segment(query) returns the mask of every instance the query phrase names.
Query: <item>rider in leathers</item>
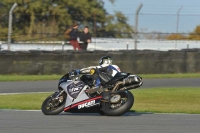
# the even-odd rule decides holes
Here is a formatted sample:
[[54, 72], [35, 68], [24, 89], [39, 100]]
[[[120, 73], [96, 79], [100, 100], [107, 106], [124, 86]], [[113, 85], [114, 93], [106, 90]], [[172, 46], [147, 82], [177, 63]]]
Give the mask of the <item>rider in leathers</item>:
[[[104, 57], [100, 58], [99, 62], [99, 66], [92, 66], [87, 68], [79, 69], [81, 70], [76, 70], [77, 74], [84, 74], [89, 73], [92, 68], [98, 68], [98, 70], [105, 73], [111, 77], [114, 77], [119, 71], [120, 73], [120, 70], [118, 66], [116, 65], [112, 65], [112, 60], [110, 56], [102, 56]], [[92, 94], [96, 92], [100, 94], [101, 93], [104, 91], [104, 88], [101, 87], [101, 82], [99, 77], [97, 76], [99, 75], [94, 75], [93, 78], [94, 83], [95, 87], [88, 89], [87, 89], [86, 93], [91, 94]]]

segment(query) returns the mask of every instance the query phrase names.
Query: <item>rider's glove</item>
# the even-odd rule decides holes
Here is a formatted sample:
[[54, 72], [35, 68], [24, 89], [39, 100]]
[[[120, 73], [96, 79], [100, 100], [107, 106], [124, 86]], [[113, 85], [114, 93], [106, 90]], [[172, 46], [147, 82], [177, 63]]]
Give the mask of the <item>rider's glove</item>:
[[76, 70], [72, 70], [70, 73], [70, 75], [75, 76], [75, 75], [79, 75], [80, 74], [80, 70], [78, 69]]
[[74, 76], [77, 75], [76, 70], [72, 70], [69, 74], [72, 78]]

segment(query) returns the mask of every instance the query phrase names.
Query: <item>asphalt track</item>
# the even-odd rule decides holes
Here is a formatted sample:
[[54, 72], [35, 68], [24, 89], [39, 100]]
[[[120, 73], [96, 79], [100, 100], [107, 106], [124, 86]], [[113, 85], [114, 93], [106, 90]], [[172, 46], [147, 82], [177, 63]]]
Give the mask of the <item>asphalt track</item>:
[[[143, 113], [139, 113], [129, 112], [124, 115], [119, 117], [115, 117], [101, 116], [95, 113], [85, 114], [81, 114], [61, 113], [60, 115], [52, 116], [47, 116], [43, 115], [41, 111], [28, 111], [6, 110], [0, 110], [0, 133], [103, 133], [101, 132], [108, 133], [200, 133], [200, 127], [199, 125], [200, 121], [200, 115], [190, 114], [161, 114]], [[57, 87], [57, 81], [31, 81], [27, 82], [0, 82], [0, 93], [9, 93], [44, 92], [55, 91]], [[200, 79], [193, 78], [195, 79], [144, 79], [144, 84], [140, 89], [159, 87], [200, 87]]]
[[[18, 81], [16, 82], [0, 82], [0, 93], [13, 93], [32, 92], [52, 92], [57, 90], [57, 87], [58, 81], [22, 81], [18, 82]], [[149, 88], [160, 87], [200, 87], [200, 78], [184, 78], [180, 79], [143, 79], [143, 84], [139, 89]]]
[[22, 111], [4, 110], [0, 110], [0, 133], [199, 133], [200, 129], [199, 122], [200, 124], [200, 115], [178, 114], [150, 114], [130, 113], [132, 112], [126, 113], [124, 116], [116, 117], [100, 116], [94, 113], [92, 114], [73, 114], [63, 113], [59, 115], [53, 116], [47, 116], [43, 115], [40, 111]]

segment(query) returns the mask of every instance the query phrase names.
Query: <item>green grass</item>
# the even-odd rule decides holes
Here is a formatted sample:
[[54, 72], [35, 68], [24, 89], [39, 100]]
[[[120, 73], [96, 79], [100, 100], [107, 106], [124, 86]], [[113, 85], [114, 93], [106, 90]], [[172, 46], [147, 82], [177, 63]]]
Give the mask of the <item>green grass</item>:
[[[50, 80], [58, 80], [63, 76], [61, 75], [0, 75], [0, 81], [33, 81]], [[200, 78], [200, 73], [187, 73], [183, 74], [182, 73], [178, 74], [137, 74], [141, 76], [142, 76], [143, 79], [152, 78]]]
[[50, 95], [50, 93], [30, 93], [28, 94], [14, 94], [4, 95], [0, 95], [0, 109], [11, 109], [28, 110], [40, 110], [42, 102], [43, 102], [46, 97]]
[[58, 80], [63, 76], [61, 75], [0, 75], [0, 81], [35, 81], [50, 80]]
[[139, 74], [141, 77], [146, 78], [200, 78], [200, 73], [178, 73], [174, 74]]
[[[134, 105], [131, 109], [132, 111], [141, 112], [165, 113], [183, 113], [196, 114], [200, 114], [200, 88], [155, 88], [151, 89], [138, 89], [130, 91], [134, 94], [135, 98], [135, 102]], [[40, 110], [41, 105], [45, 98], [51, 94], [49, 93], [37, 93], [33, 94], [22, 94], [4, 95], [0, 95], [0, 109], [14, 109], [33, 110]]]
[[134, 110], [137, 112], [148, 112], [167, 113], [183, 113], [200, 114], [200, 88], [155, 88], [153, 89], [140, 89], [132, 90], [133, 95], [134, 93], [135, 99], [135, 103], [133, 107], [132, 106], [132, 110]]

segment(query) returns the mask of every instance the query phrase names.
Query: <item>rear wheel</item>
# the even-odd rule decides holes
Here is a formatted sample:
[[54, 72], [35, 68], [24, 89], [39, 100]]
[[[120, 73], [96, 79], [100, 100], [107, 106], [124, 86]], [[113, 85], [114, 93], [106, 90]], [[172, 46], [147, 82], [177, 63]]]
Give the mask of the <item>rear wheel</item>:
[[101, 110], [100, 109], [98, 113], [103, 116], [104, 115], [106, 114]]
[[64, 92], [63, 91], [61, 95], [60, 92], [55, 92], [55, 93], [46, 98], [43, 103], [41, 107], [42, 112], [46, 115], [56, 115], [62, 112], [64, 108], [66, 99], [66, 93]]
[[111, 100], [113, 101], [109, 102], [102, 102], [102, 110], [106, 115], [111, 116], [119, 116], [124, 114], [130, 110], [134, 103], [134, 97], [132, 93], [128, 91], [124, 91], [120, 92], [116, 94], [111, 95]]

